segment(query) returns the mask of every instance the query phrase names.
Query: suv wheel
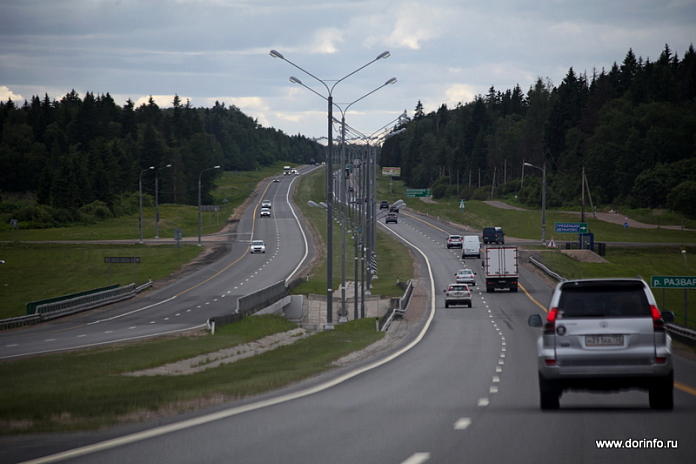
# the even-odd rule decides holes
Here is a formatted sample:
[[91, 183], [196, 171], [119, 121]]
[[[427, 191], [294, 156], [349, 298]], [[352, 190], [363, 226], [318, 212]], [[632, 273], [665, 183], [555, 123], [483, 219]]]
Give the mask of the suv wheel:
[[540, 405], [542, 410], [555, 410], [560, 408], [560, 397], [561, 393], [556, 384], [545, 380], [540, 374], [539, 378], [540, 398]]
[[649, 404], [652, 409], [671, 410], [673, 409], [673, 372], [671, 374], [663, 378], [655, 380], [655, 381], [649, 388]]

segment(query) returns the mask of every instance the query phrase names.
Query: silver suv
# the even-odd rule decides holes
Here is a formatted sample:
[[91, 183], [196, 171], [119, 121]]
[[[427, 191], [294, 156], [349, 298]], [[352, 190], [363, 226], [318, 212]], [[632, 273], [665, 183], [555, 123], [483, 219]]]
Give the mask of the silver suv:
[[[546, 322], [543, 326], [543, 333], [538, 342], [538, 368], [541, 409], [558, 409], [560, 396], [566, 390], [612, 391], [640, 389], [649, 391], [649, 406], [654, 409], [673, 409], [673, 367], [671, 353], [671, 340], [665, 331], [664, 322], [673, 322], [674, 314], [666, 311], [661, 314], [649, 286], [641, 278], [611, 278], [607, 279], [585, 279], [560, 282], [556, 287], [550, 303]], [[528, 322], [531, 327], [542, 327], [541, 315], [531, 315]]]

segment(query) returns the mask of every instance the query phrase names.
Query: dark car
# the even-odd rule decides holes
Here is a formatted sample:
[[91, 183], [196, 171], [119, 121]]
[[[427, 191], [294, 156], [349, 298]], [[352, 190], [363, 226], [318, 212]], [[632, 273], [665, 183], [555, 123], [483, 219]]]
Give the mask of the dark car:
[[380, 209], [388, 209], [389, 207], [389, 202], [387, 201], [381, 201], [380, 205]]
[[392, 213], [397, 213], [399, 212], [399, 208], [396, 206], [392, 206], [389, 208], [389, 212]]
[[386, 222], [387, 224], [391, 222], [396, 223], [398, 223], [398, 218], [396, 214], [394, 213], [388, 213], [385, 220], [385, 224]]
[[504, 233], [501, 227], [487, 227], [483, 229], [482, 240], [483, 244], [495, 243], [496, 244], [505, 244]]

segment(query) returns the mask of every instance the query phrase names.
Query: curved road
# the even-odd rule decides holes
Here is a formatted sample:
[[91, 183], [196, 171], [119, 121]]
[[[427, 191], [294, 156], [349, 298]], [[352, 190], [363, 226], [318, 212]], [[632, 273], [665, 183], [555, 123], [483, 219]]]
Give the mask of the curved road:
[[[541, 313], [552, 292], [548, 285], [521, 267], [521, 291], [486, 293], [479, 279], [472, 309], [462, 307], [444, 308], [442, 290], [462, 264], [459, 250], [446, 250], [445, 237], [455, 231], [428, 218], [402, 212], [398, 223], [387, 228], [415, 248], [422, 276], [419, 284], [430, 291], [430, 312], [427, 320], [399, 351], [390, 351], [382, 358], [331, 373], [273, 394], [200, 413], [140, 431], [118, 430], [100, 434], [60, 435], [41, 454], [67, 449], [71, 451], [34, 462], [112, 463], [133, 462], [164, 463], [273, 463], [435, 463], [642, 462], [696, 463], [696, 445], [692, 439], [696, 415], [696, 362], [677, 357], [676, 364], [675, 410], [670, 412], [649, 410], [647, 392], [625, 392], [613, 394], [568, 393], [562, 397], [560, 411], [543, 412], [539, 409], [536, 370], [536, 342], [538, 331], [527, 326], [527, 315]], [[597, 440], [616, 440], [634, 447], [627, 449], [601, 449]], [[465, 264], [480, 273], [479, 261], [469, 260]]]
[[[79, 315], [24, 329], [0, 333], [0, 359], [5, 359], [100, 345], [186, 331], [204, 327], [209, 317], [229, 314], [235, 310], [238, 297], [254, 292], [291, 276], [313, 253], [299, 221], [298, 213], [290, 201], [290, 193], [297, 177], [280, 176], [278, 183], [268, 182], [261, 187], [254, 205], [245, 211], [238, 225], [237, 232], [230, 237], [232, 244], [231, 252], [221, 259], [162, 289], [148, 292], [132, 300], [103, 309], [85, 312]], [[249, 254], [249, 245], [252, 237], [266, 241], [266, 254]], [[260, 203], [264, 198], [272, 201], [272, 217], [259, 217]]]

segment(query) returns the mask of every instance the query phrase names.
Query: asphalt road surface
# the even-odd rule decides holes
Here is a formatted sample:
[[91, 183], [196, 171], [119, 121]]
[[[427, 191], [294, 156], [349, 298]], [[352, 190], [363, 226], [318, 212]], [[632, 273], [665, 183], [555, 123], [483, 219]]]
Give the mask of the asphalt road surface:
[[[655, 463], [696, 463], [696, 445], [693, 439], [696, 422], [696, 362], [677, 357], [674, 411], [649, 410], [647, 393], [634, 391], [611, 394], [569, 393], [562, 396], [560, 411], [540, 411], [536, 367], [536, 339], [540, 333], [526, 325], [528, 314], [542, 313], [552, 291], [547, 283], [521, 266], [520, 292], [485, 293], [479, 260], [460, 261], [460, 250], [446, 250], [445, 238], [456, 231], [427, 218], [401, 212], [399, 223], [387, 227], [415, 249], [421, 273], [419, 284], [430, 292], [430, 310], [424, 323], [399, 347], [376, 359], [312, 379], [270, 395], [163, 422], [92, 434], [65, 434], [48, 436], [42, 453], [25, 454], [24, 458], [68, 450], [66, 454], [39, 459], [34, 462], [109, 463], [137, 462], [158, 463], [416, 463], [567, 462]], [[472, 308], [456, 307], [445, 309], [442, 291], [461, 267], [469, 267], [479, 273]], [[625, 449], [603, 449], [601, 440], [617, 440]]]
[[[301, 226], [298, 210], [290, 203], [290, 190], [298, 177], [279, 176], [279, 183], [268, 182], [262, 186], [253, 204], [247, 208], [240, 220], [236, 231], [227, 238], [231, 244], [231, 251], [220, 259], [170, 285], [156, 291], [149, 291], [127, 302], [28, 328], [0, 333], [0, 359], [4, 359], [101, 345], [203, 328], [210, 317], [230, 314], [235, 310], [238, 298], [288, 278], [313, 255], [309, 240]], [[249, 254], [249, 244], [252, 238], [266, 241], [266, 254]], [[271, 217], [260, 217], [260, 202], [267, 199], [272, 201]]]

